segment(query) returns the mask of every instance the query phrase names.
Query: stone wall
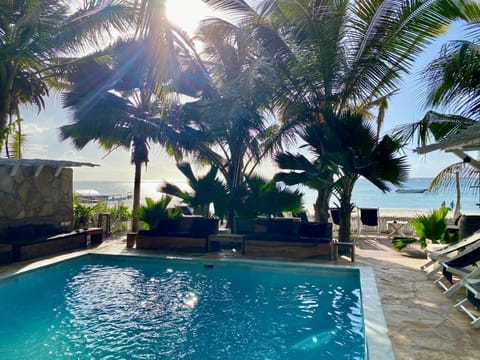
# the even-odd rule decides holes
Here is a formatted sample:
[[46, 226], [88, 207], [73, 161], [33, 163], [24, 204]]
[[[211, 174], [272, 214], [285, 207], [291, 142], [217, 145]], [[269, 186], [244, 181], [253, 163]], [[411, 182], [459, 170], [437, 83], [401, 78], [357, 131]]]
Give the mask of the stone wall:
[[57, 168], [52, 166], [44, 166], [36, 177], [37, 166], [20, 166], [12, 177], [12, 166], [0, 166], [0, 227], [34, 224], [51, 224], [71, 231], [73, 220], [73, 169], [64, 167], [56, 177]]

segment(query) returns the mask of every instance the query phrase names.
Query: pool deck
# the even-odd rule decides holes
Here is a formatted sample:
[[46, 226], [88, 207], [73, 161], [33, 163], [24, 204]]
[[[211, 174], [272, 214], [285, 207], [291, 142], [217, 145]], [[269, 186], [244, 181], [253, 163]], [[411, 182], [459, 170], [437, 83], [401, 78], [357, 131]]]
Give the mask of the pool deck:
[[[352, 264], [348, 259], [340, 258], [336, 263], [345, 266], [366, 266], [373, 269], [378, 288], [389, 333], [396, 359], [401, 360], [429, 360], [433, 358], [437, 360], [480, 360], [480, 329], [475, 329], [470, 326], [468, 317], [452, 307], [460, 295], [450, 298], [443, 295], [438, 287], [419, 270], [420, 265], [426, 262], [422, 252], [417, 247], [412, 247], [401, 253], [397, 252], [389, 245], [389, 241], [385, 235], [378, 237], [373, 234], [356, 238], [356, 261]], [[100, 246], [87, 250], [92, 252], [120, 254], [133, 253], [150, 253], [152, 252], [126, 248], [124, 236], [106, 240]], [[52, 262], [52, 257], [35, 262], [18, 263], [0, 267], [0, 276], [19, 270], [24, 270], [39, 264]], [[210, 258], [227, 257], [242, 257], [241, 254], [229, 252], [203, 254], [177, 254], [181, 256], [206, 257]], [[329, 261], [313, 260], [311, 262], [333, 264]], [[67, 257], [72, 255], [61, 255]]]

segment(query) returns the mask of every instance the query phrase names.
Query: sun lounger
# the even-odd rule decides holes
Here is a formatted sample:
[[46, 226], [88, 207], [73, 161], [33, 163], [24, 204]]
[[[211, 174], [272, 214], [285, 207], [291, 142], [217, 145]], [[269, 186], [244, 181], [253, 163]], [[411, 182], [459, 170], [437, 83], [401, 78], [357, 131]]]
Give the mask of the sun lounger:
[[432, 244], [427, 247], [427, 256], [429, 260], [419, 268], [424, 271], [425, 271], [428, 277], [430, 277], [439, 271], [442, 267], [440, 262], [445, 262], [457, 255], [457, 256], [461, 255], [464, 250], [468, 247], [476, 244], [480, 245], [480, 231], [479, 231], [455, 243], [449, 244]]
[[449, 296], [457, 292], [462, 287], [462, 281], [458, 281], [454, 282], [454, 276], [458, 279], [463, 280], [480, 278], [480, 269], [475, 264], [480, 261], [480, 243], [475, 243], [464, 250], [461, 255], [455, 257], [445, 262], [441, 262], [442, 270], [442, 275], [434, 282], [444, 290], [444, 294]]
[[471, 324], [473, 327], [478, 328], [480, 327], [480, 279], [465, 279], [467, 280], [462, 280], [462, 284], [465, 288], [466, 292], [465, 298], [461, 300], [461, 301], [454, 305], [454, 307], [464, 312], [472, 319]]
[[358, 233], [360, 234], [362, 231], [362, 227], [365, 226], [371, 227], [375, 227], [376, 233], [378, 234], [380, 233], [379, 220], [378, 212], [378, 208], [360, 208], [360, 221], [358, 225]]

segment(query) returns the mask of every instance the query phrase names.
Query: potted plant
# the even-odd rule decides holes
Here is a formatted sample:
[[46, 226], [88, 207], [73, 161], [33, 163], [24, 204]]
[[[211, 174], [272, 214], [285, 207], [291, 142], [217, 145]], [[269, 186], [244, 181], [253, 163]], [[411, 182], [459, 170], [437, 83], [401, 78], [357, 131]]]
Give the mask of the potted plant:
[[431, 215], [419, 215], [409, 221], [410, 225], [415, 229], [415, 233], [418, 238], [413, 238], [397, 237], [392, 239], [392, 244], [396, 250], [401, 250], [411, 243], [419, 242], [423, 250], [426, 247], [428, 242], [436, 244], [441, 243], [447, 243], [450, 239], [447, 232], [447, 226], [445, 218], [448, 212], [448, 207], [442, 207], [432, 211]]
[[99, 209], [99, 203], [92, 205], [82, 205], [79, 201], [75, 199], [73, 208], [74, 222], [74, 228], [88, 228], [93, 220], [94, 213]]

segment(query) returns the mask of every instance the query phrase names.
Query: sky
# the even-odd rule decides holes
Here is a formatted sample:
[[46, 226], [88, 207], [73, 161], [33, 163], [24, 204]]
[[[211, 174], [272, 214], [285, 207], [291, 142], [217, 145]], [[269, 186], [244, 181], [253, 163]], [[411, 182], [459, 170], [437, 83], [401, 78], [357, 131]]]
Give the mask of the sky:
[[[22, 109], [23, 131], [26, 135], [24, 158], [68, 160], [94, 163], [101, 166], [92, 168], [84, 167], [74, 169], [74, 180], [129, 181], [133, 181], [134, 168], [130, 163], [130, 154], [128, 150], [118, 149], [108, 154], [95, 143], [87, 145], [81, 152], [74, 148], [69, 140], [60, 143], [58, 136], [58, 127], [71, 122], [72, 115], [61, 107], [59, 95], [52, 92], [44, 110], [38, 112], [36, 108], [28, 107]], [[420, 120], [426, 111], [421, 102], [422, 83], [420, 73], [423, 68], [439, 54], [442, 44], [450, 40], [457, 40], [465, 37], [462, 24], [453, 24], [446, 34], [441, 37], [428, 47], [417, 61], [410, 75], [406, 76], [398, 92], [391, 100], [384, 120], [383, 133], [386, 133], [399, 125], [410, 123]], [[409, 177], [432, 177], [445, 167], [459, 160], [456, 156], [439, 151], [424, 155], [418, 155], [410, 151], [416, 146], [412, 144], [406, 151], [410, 168]], [[170, 20], [176, 23], [192, 35], [200, 19], [212, 15], [211, 11], [199, 0], [170, 0], [168, 6]], [[185, 180], [175, 165], [175, 161], [167, 155], [160, 145], [151, 145], [149, 163], [142, 175], [143, 180], [176, 182]], [[259, 170], [260, 175], [271, 178], [277, 170], [272, 161], [266, 161]]]

